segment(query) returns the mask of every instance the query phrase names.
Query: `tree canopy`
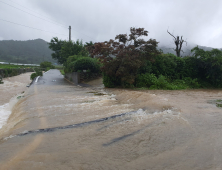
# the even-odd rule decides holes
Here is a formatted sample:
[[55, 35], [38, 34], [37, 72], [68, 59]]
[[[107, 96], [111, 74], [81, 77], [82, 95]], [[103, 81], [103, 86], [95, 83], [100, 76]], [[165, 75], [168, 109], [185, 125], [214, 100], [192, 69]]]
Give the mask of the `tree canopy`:
[[76, 55], [88, 56], [89, 55], [88, 52], [84, 46], [83, 42], [78, 40], [76, 41], [66, 41], [60, 40], [56, 37], [52, 38], [49, 44], [49, 48], [53, 50], [55, 52], [53, 53], [52, 54], [52, 58], [58, 60], [59, 63], [64, 64], [69, 56]]
[[144, 63], [143, 60], [152, 60], [154, 54], [158, 54], [160, 53], [157, 49], [158, 42], [154, 39], [150, 39], [147, 41], [141, 38], [143, 36], [148, 36], [148, 32], [143, 28], [130, 28], [130, 35], [124, 34], [120, 34], [115, 37], [115, 40], [111, 40], [100, 43], [95, 43], [94, 46], [93, 55], [97, 55], [100, 59], [103, 64], [102, 70], [106, 75], [116, 77], [121, 80], [122, 83], [133, 84], [138, 70]]

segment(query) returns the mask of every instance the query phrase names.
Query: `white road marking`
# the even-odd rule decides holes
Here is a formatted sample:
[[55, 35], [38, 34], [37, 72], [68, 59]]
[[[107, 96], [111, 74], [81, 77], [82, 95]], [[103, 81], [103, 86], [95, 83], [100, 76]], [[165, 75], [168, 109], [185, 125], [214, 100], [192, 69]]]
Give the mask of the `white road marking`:
[[37, 83], [40, 76], [37, 77], [35, 82]]

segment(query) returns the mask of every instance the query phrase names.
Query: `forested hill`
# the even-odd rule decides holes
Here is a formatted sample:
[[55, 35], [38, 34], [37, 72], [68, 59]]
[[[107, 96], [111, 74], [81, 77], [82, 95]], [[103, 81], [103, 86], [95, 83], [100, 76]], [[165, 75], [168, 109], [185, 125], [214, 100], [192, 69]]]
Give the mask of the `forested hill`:
[[53, 57], [51, 57], [52, 50], [49, 49], [48, 46], [47, 42], [41, 39], [35, 39], [37, 40], [18, 41], [10, 40], [6, 40], [0, 41], [0, 61], [4, 62], [17, 63], [38, 64], [42, 62], [43, 61], [49, 61], [53, 63], [57, 62], [51, 58]]

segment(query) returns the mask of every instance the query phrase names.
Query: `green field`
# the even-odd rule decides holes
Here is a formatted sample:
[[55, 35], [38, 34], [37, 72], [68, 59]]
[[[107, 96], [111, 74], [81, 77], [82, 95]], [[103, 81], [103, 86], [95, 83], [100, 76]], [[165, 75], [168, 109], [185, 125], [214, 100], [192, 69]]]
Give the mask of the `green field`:
[[0, 64], [0, 69], [4, 69], [13, 68], [27, 68], [40, 67], [38, 66], [34, 66], [24, 65], [20, 65], [6, 64]]

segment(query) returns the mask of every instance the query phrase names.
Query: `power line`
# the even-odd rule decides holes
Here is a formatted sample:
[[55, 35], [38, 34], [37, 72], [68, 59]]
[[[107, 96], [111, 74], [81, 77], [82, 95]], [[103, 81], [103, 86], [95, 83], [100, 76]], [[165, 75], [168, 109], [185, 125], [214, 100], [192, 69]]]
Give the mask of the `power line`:
[[60, 24], [61, 23], [57, 24], [55, 24], [59, 22], [54, 23], [56, 22], [52, 22], [43, 18], [37, 16], [25, 11], [21, 9], [6, 3], [2, 1], [0, 1], [0, 2], [5, 4], [16, 9], [26, 13], [33, 16], [41, 19], [54, 24], [58, 25], [65, 28], [68, 28], [66, 27], [65, 26]]
[[30, 11], [32, 11], [32, 13], [35, 13], [46, 18], [47, 18], [47, 19], [60, 24], [62, 25], [64, 25], [54, 20], [50, 19], [43, 15], [39, 13], [35, 12], [33, 12], [33, 10], [26, 7], [22, 5], [11, 0], [7, 0], [18, 5]]
[[29, 28], [41, 31], [45, 32], [49, 32], [54, 34], [58, 34], [62, 35], [67, 36], [67, 35], [59, 33], [57, 33], [49, 31], [44, 30], [37, 28], [32, 27], [20, 24], [13, 22], [2, 19], [0, 19], [2, 21], [3, 21], [14, 24], [18, 25]]
[[[33, 16], [44, 20], [51, 23], [58, 25], [65, 28], [68, 28], [63, 25], [59, 23], [60, 24], [55, 24], [58, 23], [58, 22], [55, 23], [54, 21], [52, 22], [43, 18], [37, 16], [25, 11], [21, 9], [6, 3], [2, 1], [0, 1], [1, 2], [16, 9], [29, 14]], [[73, 31], [77, 32], [92, 39], [96, 41], [95, 39], [87, 35], [73, 29]], [[29, 10], [28, 8], [21, 5], [19, 6], [21, 6]], [[14, 1], [8, 0], [12, 2]], [[17, 3], [16, 3], [16, 4], [20, 5]]]

